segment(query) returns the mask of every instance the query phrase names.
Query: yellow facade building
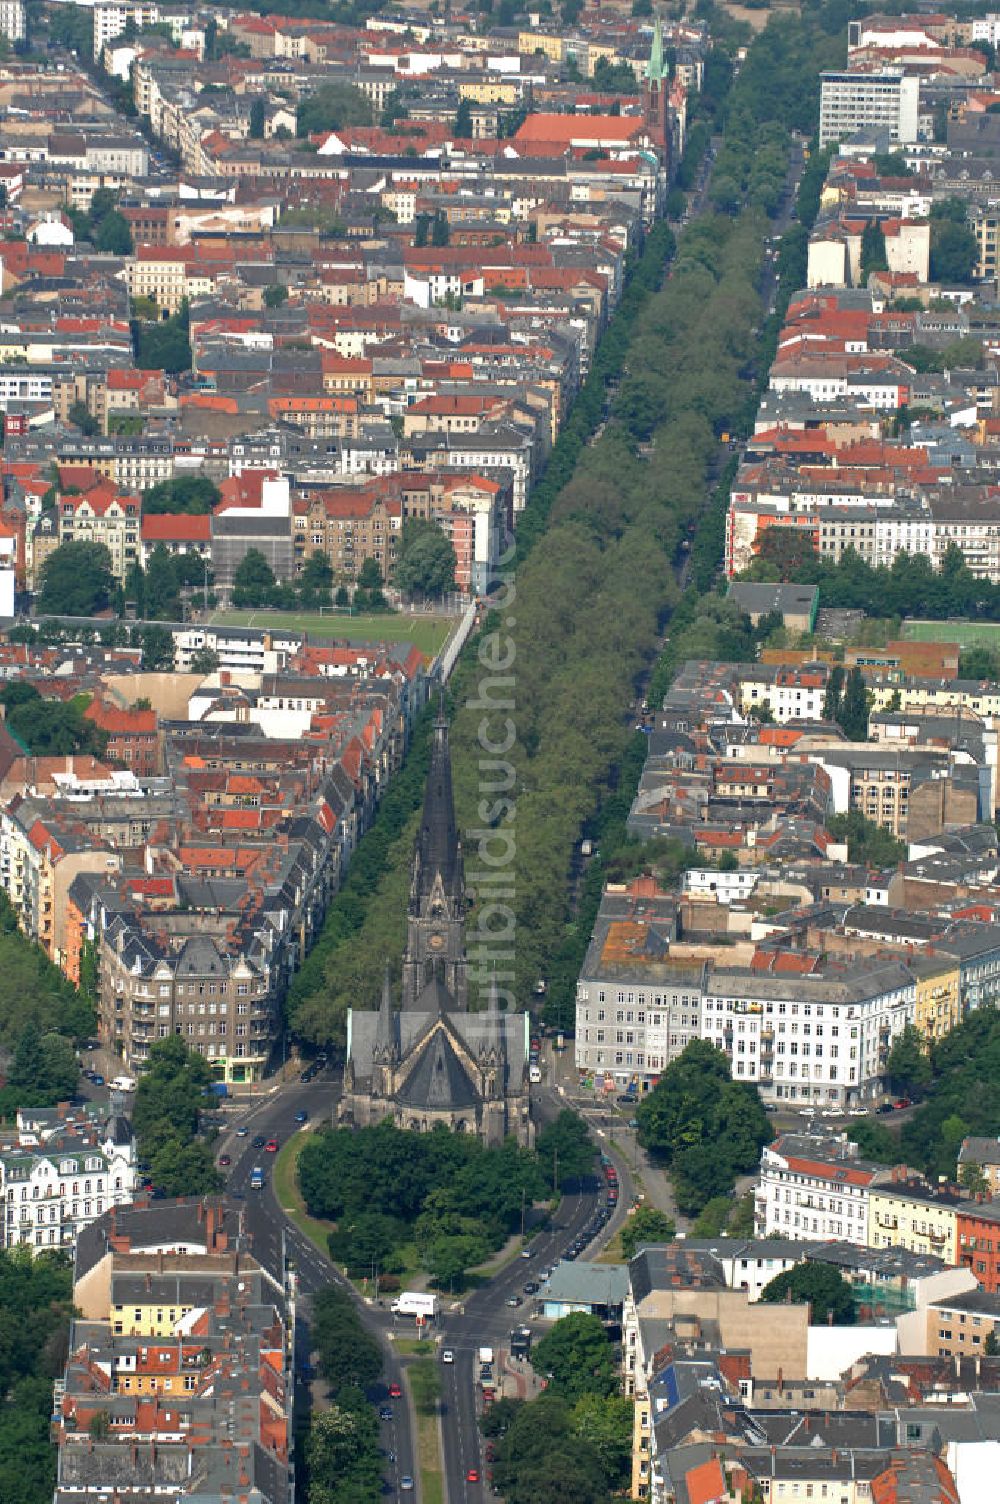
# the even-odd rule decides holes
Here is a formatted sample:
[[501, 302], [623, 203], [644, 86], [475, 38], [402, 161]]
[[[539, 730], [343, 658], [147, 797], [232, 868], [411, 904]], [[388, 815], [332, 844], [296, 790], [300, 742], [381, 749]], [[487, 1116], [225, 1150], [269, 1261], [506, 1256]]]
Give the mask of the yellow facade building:
[[870, 1248], [900, 1247], [919, 1254], [936, 1256], [949, 1264], [958, 1264], [957, 1214], [960, 1207], [967, 1205], [954, 1191], [936, 1190], [919, 1181], [896, 1180], [881, 1185], [873, 1184], [869, 1191], [867, 1243]]

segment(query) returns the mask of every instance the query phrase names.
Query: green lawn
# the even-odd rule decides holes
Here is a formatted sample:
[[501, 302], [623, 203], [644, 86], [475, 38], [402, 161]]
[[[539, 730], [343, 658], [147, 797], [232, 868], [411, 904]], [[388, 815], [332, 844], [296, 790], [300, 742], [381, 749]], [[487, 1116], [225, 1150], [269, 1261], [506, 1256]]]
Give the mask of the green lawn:
[[459, 618], [429, 614], [373, 614], [353, 616], [335, 613], [326, 614], [264, 610], [254, 611], [229, 610], [212, 613], [211, 625], [258, 627], [303, 631], [313, 638], [339, 638], [354, 641], [410, 642], [430, 658], [440, 650]]
[[950, 620], [946, 621], [909, 621], [904, 624], [903, 635], [905, 639], [916, 641], [957, 643], [961, 648], [984, 647], [994, 649], [1000, 647], [1000, 623], [973, 621]]

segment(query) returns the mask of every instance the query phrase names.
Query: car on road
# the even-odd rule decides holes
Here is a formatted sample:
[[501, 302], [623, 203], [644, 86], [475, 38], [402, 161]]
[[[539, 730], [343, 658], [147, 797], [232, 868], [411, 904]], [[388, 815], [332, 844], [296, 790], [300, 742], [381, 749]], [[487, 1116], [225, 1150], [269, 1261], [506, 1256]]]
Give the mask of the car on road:
[[479, 1470], [475, 1468], [471, 1468], [467, 1470], [466, 1481], [469, 1483], [478, 1483], [480, 1480]]
[[454, 1354], [451, 1350], [445, 1349], [442, 1353], [442, 1362], [445, 1364], [454, 1364]]
[[523, 1287], [524, 1294], [529, 1295], [533, 1295], [537, 1293], [539, 1289], [539, 1284], [535, 1281], [532, 1280], [525, 1283]]
[[401, 1385], [397, 1382], [390, 1383], [388, 1391], [390, 1398], [402, 1398], [402, 1390]]
[[894, 1101], [893, 1106], [895, 1110], [902, 1110], [912, 1106], [912, 1101], [907, 1097], [903, 1097]]
[[314, 1077], [315, 1073], [311, 1067], [301, 1071], [299, 1079], [301, 1084], [308, 1084]]
[[105, 1083], [105, 1078], [100, 1073], [94, 1072], [90, 1076], [91, 1083], [97, 1086], [103, 1086]]
[[392, 1406], [384, 1405], [379, 1408], [379, 1417], [381, 1421], [387, 1422], [393, 1420], [393, 1411]]
[[299, 1124], [304, 1124], [308, 1119], [308, 1111], [301, 1109], [295, 1114], [295, 1122]]
[[533, 1255], [533, 1249], [530, 1247], [523, 1247], [519, 1256], [523, 1259], [530, 1259]]
[[231, 1157], [227, 1154], [221, 1154], [218, 1159], [218, 1165], [223, 1168], [231, 1166]]
[[414, 1481], [411, 1475], [403, 1475], [400, 1480], [400, 1485], [401, 1491], [409, 1492], [414, 1490]]
[[876, 1107], [875, 1112], [880, 1115], [892, 1113], [894, 1109], [893, 1103], [889, 1102], [882, 1102]]
[[522, 1303], [522, 1298], [516, 1295], [513, 1295], [507, 1299], [506, 1304], [509, 1307], [519, 1307]]
[[249, 1130], [246, 1125], [241, 1125], [235, 1130], [236, 1136], [242, 1138], [248, 1136]]
[[272, 1136], [265, 1142], [265, 1152], [272, 1153], [278, 1153], [279, 1141], [277, 1137]]
[[250, 1182], [250, 1188], [254, 1190], [263, 1190], [265, 1178], [262, 1167], [258, 1166], [254, 1166], [251, 1171]]
[[252, 1141], [252, 1146], [257, 1149], [263, 1149], [267, 1141], [263, 1135], [256, 1135]]

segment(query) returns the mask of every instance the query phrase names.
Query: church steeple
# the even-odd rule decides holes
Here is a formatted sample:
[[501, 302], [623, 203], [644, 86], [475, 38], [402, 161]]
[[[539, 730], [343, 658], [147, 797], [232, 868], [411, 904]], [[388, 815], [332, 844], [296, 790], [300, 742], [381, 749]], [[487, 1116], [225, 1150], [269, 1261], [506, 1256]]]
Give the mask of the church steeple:
[[653, 37], [650, 55], [646, 66], [645, 77], [648, 84], [661, 88], [665, 77], [663, 50], [662, 22], [658, 14], [654, 23]]
[[463, 892], [462, 853], [455, 820], [448, 727], [444, 709], [444, 690], [440, 694], [438, 713], [434, 723], [432, 748], [421, 823], [416, 848], [411, 900], [429, 894], [438, 876], [447, 894], [452, 895]]
[[448, 728], [442, 691], [435, 723], [423, 810], [415, 845], [407, 927], [407, 945], [403, 960], [402, 1007], [407, 1010], [427, 1005], [426, 1011], [447, 1011], [448, 1007], [467, 1009], [465, 938], [465, 896], [462, 851], [455, 817]]
[[385, 968], [382, 997], [377, 1020], [373, 1058], [382, 1063], [396, 1063], [399, 1055], [399, 1044], [396, 1017], [391, 998], [390, 966], [387, 961]]

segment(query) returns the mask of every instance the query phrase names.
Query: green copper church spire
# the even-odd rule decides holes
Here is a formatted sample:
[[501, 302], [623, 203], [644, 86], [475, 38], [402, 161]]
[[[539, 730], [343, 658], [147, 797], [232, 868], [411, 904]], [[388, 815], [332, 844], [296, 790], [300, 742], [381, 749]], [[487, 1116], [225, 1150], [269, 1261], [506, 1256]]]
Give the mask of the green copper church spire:
[[650, 56], [646, 68], [646, 81], [651, 85], [661, 85], [667, 76], [664, 65], [662, 26], [660, 18], [658, 14], [654, 23], [653, 37]]

